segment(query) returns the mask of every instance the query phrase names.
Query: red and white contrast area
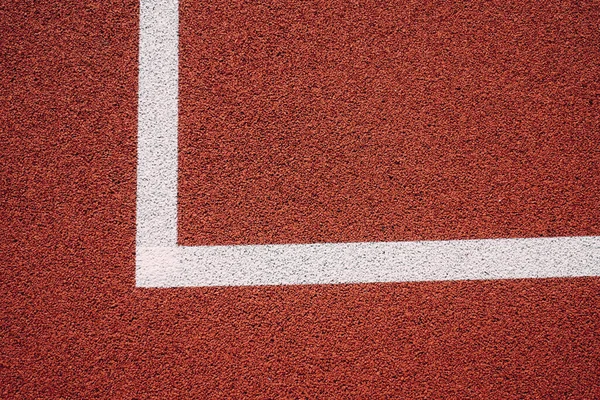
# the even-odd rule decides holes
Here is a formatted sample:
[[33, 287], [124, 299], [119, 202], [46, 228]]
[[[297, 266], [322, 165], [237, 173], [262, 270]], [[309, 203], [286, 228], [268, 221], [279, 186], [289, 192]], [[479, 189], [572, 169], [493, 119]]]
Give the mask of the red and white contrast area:
[[85, 0], [0, 1], [0, 222], [0, 399], [600, 399], [599, 153], [600, 111], [600, 6], [597, 1], [309, 1]]
[[[417, 17], [404, 3], [380, 5], [334, 4], [323, 8], [307, 4], [286, 3], [270, 6], [232, 2], [210, 3], [169, 1], [142, 3], [141, 15], [138, 159], [137, 276], [139, 286], [192, 286], [357, 283], [441, 280], [600, 276], [600, 181], [598, 177], [598, 118], [591, 91], [597, 71], [590, 69], [585, 52], [592, 44], [582, 38], [577, 46], [567, 46], [570, 36], [558, 37], [559, 31], [572, 29], [573, 19], [556, 22], [551, 14], [539, 11], [459, 9], [461, 17], [445, 22], [445, 14], [458, 11], [448, 6]], [[554, 22], [559, 25], [544, 40], [526, 33], [540, 32]], [[555, 66], [542, 61], [550, 54], [556, 54]], [[511, 13], [525, 20], [508, 20]]]

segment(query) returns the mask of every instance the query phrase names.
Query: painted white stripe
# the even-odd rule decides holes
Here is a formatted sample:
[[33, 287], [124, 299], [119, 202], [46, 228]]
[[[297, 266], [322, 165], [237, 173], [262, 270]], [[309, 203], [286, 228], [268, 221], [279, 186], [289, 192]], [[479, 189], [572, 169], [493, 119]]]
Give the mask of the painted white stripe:
[[141, 0], [140, 23], [138, 156], [136, 266], [136, 285], [140, 287], [162, 287], [350, 283], [446, 280], [600, 276], [600, 237], [579, 237], [475, 240], [278, 245], [206, 246], [177, 246], [177, 176], [178, 0]]
[[251, 285], [357, 283], [447, 280], [600, 276], [600, 237], [563, 237], [557, 238], [504, 239], [437, 241], [315, 244], [287, 245], [138, 247], [137, 285], [145, 287], [209, 286]]

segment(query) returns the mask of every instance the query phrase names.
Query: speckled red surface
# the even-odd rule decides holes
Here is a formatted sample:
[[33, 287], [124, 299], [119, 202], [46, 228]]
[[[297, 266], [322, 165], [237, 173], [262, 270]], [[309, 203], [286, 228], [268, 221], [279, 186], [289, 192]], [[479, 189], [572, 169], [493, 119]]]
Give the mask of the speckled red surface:
[[[600, 397], [600, 278], [402, 284], [151, 290], [134, 288], [134, 269], [138, 7], [135, 2], [21, 1], [0, 4], [1, 70], [0, 154], [2, 158], [0, 224], [0, 398], [8, 398], [397, 398], [563, 398], [592, 399]], [[583, 15], [595, 15], [590, 2]]]
[[445, 2], [307, 1], [266, 2], [181, 0], [180, 7], [180, 161], [179, 242], [186, 245], [213, 244], [345, 242], [514, 237], [600, 235], [600, 41], [598, 4], [524, 1], [488, 2]]

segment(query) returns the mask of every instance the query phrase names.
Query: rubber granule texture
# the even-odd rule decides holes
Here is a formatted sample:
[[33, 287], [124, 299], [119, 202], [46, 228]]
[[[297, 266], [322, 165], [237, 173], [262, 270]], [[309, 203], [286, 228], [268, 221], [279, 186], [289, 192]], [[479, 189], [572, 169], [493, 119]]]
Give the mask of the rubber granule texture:
[[297, 2], [194, 1], [180, 1], [180, 141], [179, 242], [186, 245], [351, 242], [600, 235], [600, 91], [599, 10], [597, 2], [580, 3], [519, 1], [495, 2]]
[[176, 398], [561, 398], [600, 399], [600, 278], [400, 284], [151, 290], [134, 288], [138, 6], [134, 1], [69, 1], [3, 2], [0, 6], [2, 111], [0, 115], [1, 152], [0, 297], [0, 398], [107, 398], [111, 399]]

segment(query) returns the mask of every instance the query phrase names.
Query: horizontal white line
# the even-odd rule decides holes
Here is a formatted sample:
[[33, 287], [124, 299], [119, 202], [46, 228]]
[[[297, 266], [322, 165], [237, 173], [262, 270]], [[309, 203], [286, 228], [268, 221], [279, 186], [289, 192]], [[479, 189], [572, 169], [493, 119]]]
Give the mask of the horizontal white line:
[[600, 237], [562, 237], [556, 238], [498, 239], [404, 242], [346, 243], [272, 245], [173, 247], [137, 247], [137, 285], [143, 287], [278, 285], [293, 284], [369, 283], [382, 282], [533, 278], [594, 276], [600, 275]]

